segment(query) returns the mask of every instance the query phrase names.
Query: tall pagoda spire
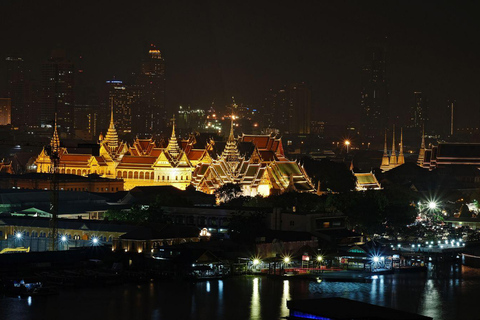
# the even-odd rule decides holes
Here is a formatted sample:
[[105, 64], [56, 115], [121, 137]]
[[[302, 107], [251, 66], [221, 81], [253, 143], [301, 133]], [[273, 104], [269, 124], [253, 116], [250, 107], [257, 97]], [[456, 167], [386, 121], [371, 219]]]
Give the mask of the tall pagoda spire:
[[418, 161], [417, 159], [417, 164], [422, 167], [424, 162], [425, 152], [425, 133], [424, 126], [423, 124], [422, 133], [422, 137], [421, 146], [419, 152]]
[[400, 146], [399, 154], [398, 159], [398, 164], [401, 165], [405, 163], [404, 155], [403, 150], [403, 128], [401, 128]]
[[55, 113], [54, 130], [53, 136], [52, 136], [50, 144], [52, 149], [52, 152], [59, 152], [60, 148], [60, 141], [57, 129], [57, 113]]
[[115, 150], [118, 147], [119, 143], [118, 133], [117, 133], [114, 122], [114, 109], [113, 100], [112, 98], [111, 111], [111, 118], [108, 130], [104, 140], [108, 145], [111, 149]]
[[385, 138], [384, 147], [384, 151], [382, 159], [381, 168], [384, 169], [388, 168], [390, 163], [388, 155], [387, 142], [387, 131], [385, 128]]
[[176, 159], [181, 152], [181, 150], [178, 144], [177, 139], [175, 133], [175, 116], [173, 116], [172, 120], [173, 122], [171, 139], [170, 137], [169, 142], [167, 148], [166, 148], [168, 152], [172, 157]]
[[225, 147], [223, 151], [221, 156], [225, 161], [229, 163], [230, 167], [234, 170], [238, 164], [240, 158], [240, 154], [238, 150], [234, 135], [234, 128], [233, 124], [234, 116], [232, 112], [231, 119], [231, 124], [230, 133]]
[[390, 165], [396, 165], [397, 163], [396, 149], [395, 144], [395, 125], [393, 125], [393, 133], [392, 148], [390, 160]]

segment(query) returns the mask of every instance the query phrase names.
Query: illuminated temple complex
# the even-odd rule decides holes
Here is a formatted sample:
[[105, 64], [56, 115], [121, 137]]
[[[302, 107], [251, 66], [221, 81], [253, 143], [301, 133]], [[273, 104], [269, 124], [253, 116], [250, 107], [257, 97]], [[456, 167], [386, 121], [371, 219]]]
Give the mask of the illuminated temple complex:
[[[270, 135], [245, 135], [235, 138], [233, 131], [233, 119], [228, 140], [224, 142], [209, 141], [204, 148], [195, 148], [196, 142], [194, 135], [186, 140], [177, 140], [175, 133], [175, 122], [168, 144], [155, 141], [153, 138], [145, 139], [136, 138], [131, 145], [119, 139], [115, 126], [112, 112], [110, 124], [106, 135], [99, 138], [99, 155], [70, 153], [65, 148], [60, 146], [56, 124], [50, 145], [52, 149], [58, 151], [59, 157], [58, 172], [64, 174], [88, 175], [95, 174], [109, 178], [120, 178], [124, 180], [124, 189], [129, 190], [137, 186], [173, 186], [183, 190], [191, 184], [198, 190], [210, 194], [223, 185], [229, 183], [239, 184], [246, 195], [267, 195], [271, 193], [281, 193], [287, 190], [293, 190], [301, 192], [315, 192], [314, 187], [302, 166], [295, 161], [290, 161], [285, 157], [281, 139]], [[45, 147], [36, 160], [37, 172], [53, 172], [52, 163]]]

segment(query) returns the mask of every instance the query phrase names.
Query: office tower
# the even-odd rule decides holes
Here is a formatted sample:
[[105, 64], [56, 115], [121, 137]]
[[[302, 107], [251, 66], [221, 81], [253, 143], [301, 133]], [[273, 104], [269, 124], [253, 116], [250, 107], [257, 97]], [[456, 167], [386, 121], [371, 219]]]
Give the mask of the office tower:
[[140, 102], [135, 104], [135, 109], [132, 111], [135, 117], [140, 118], [135, 121], [141, 126], [139, 129], [141, 133], [158, 133], [165, 128], [169, 118], [165, 105], [165, 63], [160, 51], [152, 43], [141, 65], [141, 70], [137, 77], [137, 82], [140, 98]]
[[379, 138], [383, 133], [384, 128], [386, 128], [388, 123], [389, 95], [388, 83], [386, 75], [386, 57], [387, 53], [386, 46], [386, 38], [378, 40], [370, 40], [366, 51], [365, 62], [362, 69], [361, 90], [361, 126], [364, 137], [369, 138]]
[[9, 98], [0, 98], [0, 125], [2, 126], [11, 124], [11, 99]]
[[108, 104], [109, 108], [113, 108], [115, 122], [115, 126], [117, 130], [120, 135], [124, 135], [132, 132], [132, 115], [131, 104], [132, 106], [131, 96], [128, 91], [128, 86], [119, 80], [112, 80], [106, 82], [107, 86], [108, 96]]
[[410, 115], [409, 128], [421, 128], [424, 124], [426, 125], [429, 119], [428, 116], [428, 99], [424, 98], [421, 92], [414, 92], [414, 101], [410, 111]]
[[294, 134], [310, 134], [310, 129], [312, 108], [311, 103], [311, 89], [304, 83], [299, 83], [286, 86], [279, 90], [269, 90], [268, 94], [264, 101], [264, 111], [266, 115], [265, 123], [265, 127], [270, 129], [271, 131]]
[[264, 102], [264, 111], [266, 115], [265, 123], [265, 127], [269, 128], [270, 131], [279, 132], [284, 132], [288, 131], [288, 121], [289, 101], [287, 92], [287, 88], [285, 85], [281, 90], [270, 89]]
[[454, 134], [454, 114], [456, 101], [452, 99], [451, 99], [447, 101], [447, 106], [445, 114], [445, 127], [444, 132], [445, 130], [446, 136], [452, 137]]
[[27, 104], [27, 89], [26, 72], [23, 59], [19, 57], [11, 56], [6, 58], [6, 98], [10, 98], [11, 108], [11, 121], [12, 125], [18, 127], [26, 124], [27, 117], [25, 117], [27, 110], [26, 106]]
[[85, 59], [83, 55], [79, 55], [75, 61], [75, 81], [74, 94], [75, 98], [74, 115], [74, 120], [75, 138], [88, 141], [97, 139], [99, 134], [101, 113], [100, 108], [100, 100], [97, 89], [87, 79], [88, 73], [84, 63]]
[[40, 117], [40, 122], [41, 126], [52, 126], [56, 112], [57, 115], [57, 122], [60, 134], [69, 135], [74, 133], [74, 67], [73, 63], [66, 58], [65, 50], [61, 49], [54, 49], [51, 54], [50, 58], [42, 66], [41, 82], [42, 90], [40, 104], [41, 104]]
[[288, 132], [291, 134], [310, 134], [311, 108], [311, 91], [309, 87], [303, 83], [297, 84], [292, 84], [287, 87], [288, 101]]

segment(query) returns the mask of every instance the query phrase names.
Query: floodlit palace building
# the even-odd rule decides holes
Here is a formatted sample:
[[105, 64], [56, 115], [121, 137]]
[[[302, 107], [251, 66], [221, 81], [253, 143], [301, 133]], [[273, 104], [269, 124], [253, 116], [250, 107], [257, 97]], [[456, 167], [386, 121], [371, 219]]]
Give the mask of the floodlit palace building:
[[[194, 148], [196, 142], [193, 136], [186, 140], [177, 141], [174, 123], [172, 134], [166, 146], [152, 139], [135, 139], [131, 145], [119, 140], [114, 122], [112, 109], [111, 121], [106, 136], [100, 136], [98, 156], [90, 154], [69, 154], [66, 148], [61, 147], [56, 124], [50, 146], [51, 150], [58, 152], [59, 157], [58, 172], [62, 174], [73, 174], [85, 176], [91, 174], [97, 174], [103, 177], [124, 179], [124, 190], [129, 190], [137, 186], [157, 186], [168, 185], [183, 189], [191, 184], [198, 190], [210, 194], [223, 185], [229, 183], [239, 184], [246, 195], [254, 196], [258, 194], [266, 196], [272, 193], [281, 193], [287, 190], [295, 190], [301, 192], [315, 192], [314, 187], [303, 167], [295, 161], [290, 161], [285, 157], [281, 139], [270, 135], [245, 135], [235, 138], [233, 131], [233, 119], [229, 137], [226, 143], [209, 141], [203, 149]], [[45, 147], [36, 159], [37, 172], [53, 172], [52, 162]]]

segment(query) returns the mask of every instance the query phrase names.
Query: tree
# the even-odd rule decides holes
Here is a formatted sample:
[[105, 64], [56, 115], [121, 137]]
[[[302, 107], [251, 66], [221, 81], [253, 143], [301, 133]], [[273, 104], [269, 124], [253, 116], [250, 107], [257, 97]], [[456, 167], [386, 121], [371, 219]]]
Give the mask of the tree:
[[231, 183], [227, 183], [222, 186], [215, 191], [215, 194], [218, 200], [223, 203], [227, 203], [234, 199], [239, 197], [243, 195], [243, 192], [240, 185], [238, 184]]
[[320, 180], [321, 189], [325, 191], [330, 190], [336, 192], [347, 192], [355, 189], [356, 178], [345, 164], [331, 161], [329, 159], [315, 160], [309, 157], [302, 158], [305, 170], [316, 185], [317, 185]]

